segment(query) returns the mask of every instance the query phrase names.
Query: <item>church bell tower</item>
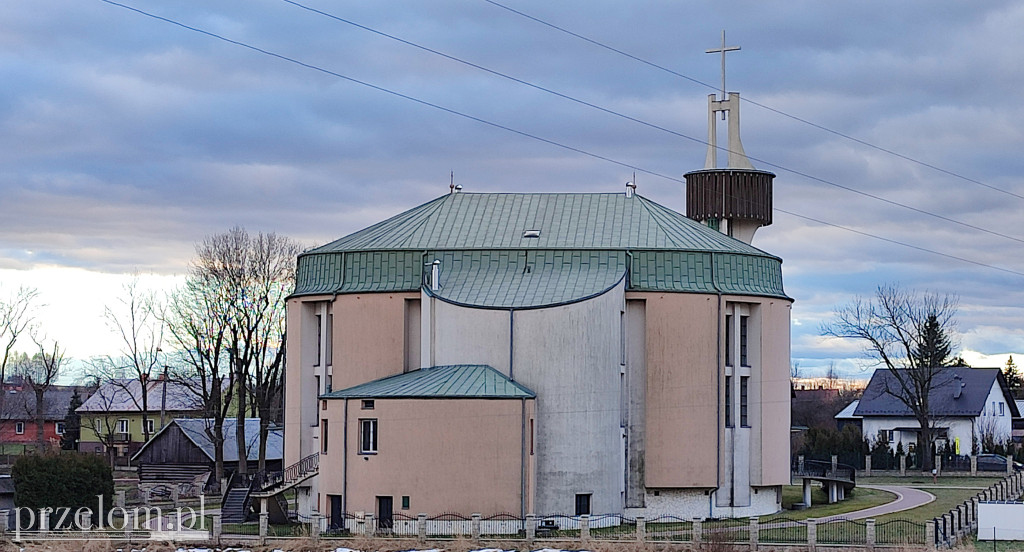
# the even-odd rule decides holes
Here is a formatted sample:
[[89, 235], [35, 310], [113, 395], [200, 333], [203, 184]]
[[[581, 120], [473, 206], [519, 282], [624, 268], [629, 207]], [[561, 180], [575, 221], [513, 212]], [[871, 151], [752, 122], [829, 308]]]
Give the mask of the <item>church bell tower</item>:
[[[772, 224], [772, 187], [775, 174], [755, 169], [745, 154], [740, 137], [740, 98], [738, 93], [732, 92], [726, 93], [725, 80], [725, 52], [741, 49], [735, 46], [727, 48], [723, 30], [721, 47], [706, 52], [721, 54], [722, 74], [721, 98], [716, 94], [708, 95], [708, 149], [704, 169], [686, 173], [686, 216], [749, 244], [758, 228]], [[718, 167], [717, 117], [719, 113], [727, 123], [727, 165], [723, 168]]]

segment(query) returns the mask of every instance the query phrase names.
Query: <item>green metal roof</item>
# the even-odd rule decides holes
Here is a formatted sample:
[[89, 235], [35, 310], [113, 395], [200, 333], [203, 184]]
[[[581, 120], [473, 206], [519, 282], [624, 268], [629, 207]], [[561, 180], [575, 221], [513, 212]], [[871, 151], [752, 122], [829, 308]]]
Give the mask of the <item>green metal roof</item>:
[[355, 398], [535, 398], [535, 393], [522, 385], [511, 380], [490, 366], [484, 365], [447, 365], [425, 368], [376, 380], [345, 389], [333, 391], [320, 396], [324, 399]]
[[[361, 250], [563, 249], [640, 249], [707, 250], [763, 255], [768, 255], [757, 248], [713, 230], [681, 214], [640, 196], [627, 197], [621, 193], [453, 193], [441, 197], [362, 230], [310, 251], [314, 253]], [[540, 230], [539, 238], [523, 238], [526, 230]]]
[[[446, 195], [299, 256], [295, 295], [407, 291], [422, 289], [426, 263], [441, 260], [441, 289], [433, 293], [447, 302], [487, 308], [535, 308], [582, 300], [604, 292], [625, 278], [628, 290], [741, 294], [787, 298], [782, 285], [781, 260], [750, 245], [720, 233], [641, 196], [627, 197], [623, 194], [517, 194], [459, 193]], [[523, 237], [527, 230], [539, 231], [539, 237]]]

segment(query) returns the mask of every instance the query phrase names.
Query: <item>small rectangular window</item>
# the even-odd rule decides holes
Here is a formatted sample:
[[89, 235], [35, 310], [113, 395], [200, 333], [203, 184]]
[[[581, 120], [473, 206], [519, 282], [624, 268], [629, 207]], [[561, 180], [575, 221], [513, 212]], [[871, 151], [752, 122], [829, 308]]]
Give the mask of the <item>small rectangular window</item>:
[[362, 400], [361, 409], [366, 410], [373, 410], [375, 407], [375, 401], [373, 400]]
[[55, 425], [55, 433], [58, 435], [63, 435], [65, 432], [65, 422], [56, 422]]
[[378, 451], [377, 443], [378, 437], [377, 433], [378, 429], [377, 419], [360, 419], [360, 454], [376, 454]]
[[147, 418], [146, 423], [147, 432], [151, 435], [154, 433], [155, 429], [155, 420], [151, 419], [152, 418]]
[[126, 419], [120, 419], [118, 422], [118, 432], [124, 434], [129, 433], [129, 424], [130, 420]]
[[748, 340], [748, 316], [740, 316], [740, 358], [741, 366], [749, 366], [748, 361], [748, 348], [747, 344]]
[[740, 379], [741, 384], [740, 389], [740, 421], [742, 427], [749, 427], [748, 416], [748, 384], [749, 376], [742, 376]]
[[725, 320], [725, 362], [726, 366], [733, 366], [732, 357], [733, 332], [732, 327], [732, 315], [726, 315]]
[[733, 427], [732, 404], [732, 376], [725, 376], [725, 399], [724, 403], [725, 413], [725, 427]]
[[591, 499], [592, 495], [588, 493], [589, 494], [575, 494], [575, 515], [589, 515], [591, 512]]
[[402, 496], [401, 503], [401, 509], [405, 510], [409, 510], [410, 508], [410, 497], [408, 496]]
[[327, 401], [325, 400], [321, 400], [321, 410], [327, 411]]
[[328, 419], [321, 419], [321, 433], [320, 437], [321, 441], [321, 454], [327, 454], [328, 450]]
[[1004, 405], [1003, 401], [1002, 403], [1001, 401], [999, 404], [999, 416], [1005, 416]]
[[530, 455], [534, 455], [534, 419], [531, 418], [529, 427], [530, 447]]
[[16, 426], [15, 428], [18, 435], [24, 434], [25, 429], [25, 425], [24, 422], [16, 422]]

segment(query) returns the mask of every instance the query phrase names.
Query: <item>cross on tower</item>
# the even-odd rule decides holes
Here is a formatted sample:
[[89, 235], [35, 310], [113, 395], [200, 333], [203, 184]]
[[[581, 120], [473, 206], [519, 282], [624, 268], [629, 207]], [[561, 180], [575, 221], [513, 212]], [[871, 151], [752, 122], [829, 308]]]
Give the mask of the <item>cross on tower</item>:
[[725, 37], [725, 32], [723, 29], [720, 48], [706, 50], [706, 53], [721, 53], [721, 100], [726, 100], [726, 80], [725, 76], [726, 58], [726, 52], [733, 51], [737, 51], [742, 48], [738, 46], [726, 46]]

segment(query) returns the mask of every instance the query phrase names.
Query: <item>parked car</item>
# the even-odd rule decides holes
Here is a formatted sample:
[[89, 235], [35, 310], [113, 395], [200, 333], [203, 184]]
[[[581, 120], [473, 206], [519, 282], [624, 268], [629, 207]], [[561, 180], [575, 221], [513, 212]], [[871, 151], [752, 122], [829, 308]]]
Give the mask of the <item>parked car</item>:
[[[979, 454], [977, 461], [977, 469], [980, 471], [1001, 471], [1005, 472], [1007, 468], [1007, 458], [1004, 456], [993, 454]], [[1024, 464], [1014, 461], [1013, 464], [1015, 470], [1020, 470], [1024, 469]]]

